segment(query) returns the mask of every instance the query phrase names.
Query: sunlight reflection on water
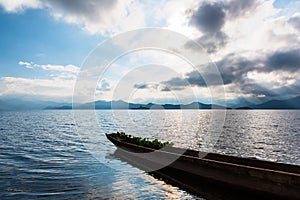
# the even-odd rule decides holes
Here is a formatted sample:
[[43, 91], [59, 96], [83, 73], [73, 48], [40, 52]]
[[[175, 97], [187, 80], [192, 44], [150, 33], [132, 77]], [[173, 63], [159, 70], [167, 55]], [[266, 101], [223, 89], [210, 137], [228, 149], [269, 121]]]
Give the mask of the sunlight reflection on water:
[[[48, 197], [57, 198], [79, 198], [83, 199], [98, 198], [150, 198], [154, 197], [158, 199], [192, 199], [196, 197], [184, 191], [156, 179], [144, 172], [112, 156], [115, 150], [114, 145], [107, 140], [104, 134], [119, 131], [125, 131], [133, 135], [170, 141], [176, 146], [206, 151], [209, 146], [203, 143], [204, 137], [208, 130], [211, 112], [216, 111], [204, 110], [173, 110], [161, 111], [157, 110], [149, 112], [140, 110], [130, 111], [131, 126], [128, 126], [128, 118], [123, 118], [125, 110], [119, 111], [97, 110], [96, 114], [99, 124], [90, 124], [94, 111], [78, 111], [83, 121], [80, 125], [86, 134], [78, 136], [76, 132], [72, 111], [33, 111], [11, 112], [0, 112], [0, 135], [1, 139], [0, 152], [0, 197], [10, 197], [14, 199], [23, 198]], [[300, 164], [300, 111], [294, 110], [280, 110], [276, 111], [268, 110], [228, 110], [224, 128], [213, 150], [214, 152], [245, 157], [256, 157], [261, 159], [287, 163]], [[86, 144], [94, 150], [92, 157]], [[184, 118], [179, 113], [185, 111]], [[118, 114], [117, 120], [113, 117]]]

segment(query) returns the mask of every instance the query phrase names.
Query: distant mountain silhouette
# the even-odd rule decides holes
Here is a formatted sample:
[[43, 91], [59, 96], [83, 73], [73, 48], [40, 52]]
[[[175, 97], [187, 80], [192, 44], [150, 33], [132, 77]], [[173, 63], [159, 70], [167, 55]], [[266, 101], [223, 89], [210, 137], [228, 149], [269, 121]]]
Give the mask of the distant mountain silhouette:
[[28, 100], [17, 98], [3, 98], [1, 99], [0, 100], [0, 110], [39, 110], [47, 108], [45, 107], [50, 107], [53, 109], [68, 105], [70, 105], [72, 104], [60, 103], [49, 101], [42, 101], [32, 100]]
[[72, 105], [63, 105], [61, 106], [48, 106], [43, 109], [47, 110], [68, 110], [72, 109]]
[[[146, 104], [130, 103], [120, 100], [114, 101], [106, 101], [98, 100], [98, 101], [82, 104], [78, 104], [73, 108], [76, 109], [95, 109], [99, 110], [120, 109], [130, 109], [137, 110], [142, 109], [140, 110], [155, 109], [230, 109], [232, 108], [227, 108], [219, 105], [205, 104], [199, 102], [195, 102], [188, 104], [158, 104], [150, 103]], [[59, 107], [48, 107], [45, 109], [72, 109], [72, 106], [64, 106], [66, 105]]]
[[252, 108], [257, 109], [300, 109], [300, 96], [294, 98], [286, 100], [274, 100], [268, 101], [264, 103], [256, 105]]
[[[98, 101], [80, 104], [76, 104], [73, 109], [103, 109], [107, 110], [112, 109], [132, 109], [136, 110], [157, 109], [232, 109], [230, 108], [219, 105], [213, 104], [206, 104], [198, 102], [194, 102], [187, 104], [159, 104], [149, 103], [145, 104], [133, 103], [128, 103], [124, 101], [120, 100], [112, 101], [108, 101], [98, 100]], [[17, 98], [2, 98], [0, 101], [0, 110], [36, 110], [47, 109], [54, 110], [52, 109], [67, 110], [73, 108], [71, 103], [60, 103], [48, 101], [44, 101], [24, 100]], [[273, 100], [265, 102], [261, 104], [256, 104], [248, 105], [241, 106], [233, 109], [300, 109], [300, 96], [294, 98], [286, 100]]]

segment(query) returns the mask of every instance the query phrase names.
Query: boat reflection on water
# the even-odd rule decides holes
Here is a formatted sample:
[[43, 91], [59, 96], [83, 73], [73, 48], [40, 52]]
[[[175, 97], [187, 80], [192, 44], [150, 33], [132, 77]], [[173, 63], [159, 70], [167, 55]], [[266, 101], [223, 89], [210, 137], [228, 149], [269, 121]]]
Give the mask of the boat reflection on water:
[[[267, 199], [267, 197], [261, 196], [252, 193], [246, 193], [243, 191], [229, 187], [224, 187], [224, 185], [215, 183], [205, 179], [201, 180], [192, 176], [188, 176], [184, 175], [184, 176], [180, 173], [174, 173], [168, 169], [162, 169], [146, 173], [158, 180], [164, 181], [166, 183], [177, 187], [187, 191], [201, 198], [206, 199], [218, 200], [225, 199], [243, 199], [247, 200], [247, 199], [251, 200], [256, 199]], [[118, 148], [112, 155], [113, 157], [129, 164], [142, 170], [146, 169], [134, 161], [134, 158], [130, 158], [126, 151], [121, 150]], [[170, 199], [177, 199], [175, 194], [175, 196], [170, 197]], [[173, 174], [172, 177], [167, 174]]]
[[[147, 148], [118, 140], [115, 134], [107, 134], [107, 138], [117, 146], [117, 150], [114, 152], [113, 156], [134, 166], [147, 172], [154, 177], [165, 181], [165, 182], [183, 189], [203, 198], [210, 199], [300, 199], [300, 167], [298, 166], [257, 160], [253, 159], [241, 158], [209, 153], [203, 158], [198, 157], [199, 151], [187, 150], [182, 156], [175, 153], [183, 149], [172, 147], [168, 147], [160, 150], [156, 150]], [[165, 157], [172, 161], [169, 165], [165, 165]]]

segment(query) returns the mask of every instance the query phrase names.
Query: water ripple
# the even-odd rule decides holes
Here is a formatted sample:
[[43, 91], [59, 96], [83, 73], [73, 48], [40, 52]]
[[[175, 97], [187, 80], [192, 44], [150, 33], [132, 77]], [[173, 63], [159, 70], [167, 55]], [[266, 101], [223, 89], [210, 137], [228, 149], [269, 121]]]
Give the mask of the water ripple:
[[[87, 111], [79, 111], [86, 122], [83, 128], [87, 130], [87, 136], [79, 136], [76, 132], [72, 111], [33, 111], [11, 112], [0, 112], [0, 199], [31, 199], [36, 198], [59, 199], [89, 199], [93, 198], [110, 199], [193, 199], [197, 197], [170, 185], [158, 180], [134, 167], [111, 156], [115, 148], [105, 137], [104, 134], [124, 129], [129, 131], [133, 135], [175, 142], [175, 146], [192, 148], [205, 151], [208, 147], [204, 142], [204, 137], [209, 129], [209, 122], [212, 111], [193, 110], [185, 111], [185, 118], [181, 119], [181, 110], [159, 111], [155, 110], [153, 115], [149, 116], [149, 111], [133, 111], [130, 116], [134, 126], [128, 128], [126, 111], [118, 111], [118, 121], [114, 119], [114, 114], [110, 111], [97, 111], [100, 127], [89, 125], [90, 117], [94, 115]], [[245, 157], [255, 157], [261, 159], [300, 165], [300, 111], [233, 111], [227, 111], [227, 116], [222, 133], [214, 147], [214, 152]], [[89, 149], [84, 144], [95, 146], [97, 157], [92, 156]]]

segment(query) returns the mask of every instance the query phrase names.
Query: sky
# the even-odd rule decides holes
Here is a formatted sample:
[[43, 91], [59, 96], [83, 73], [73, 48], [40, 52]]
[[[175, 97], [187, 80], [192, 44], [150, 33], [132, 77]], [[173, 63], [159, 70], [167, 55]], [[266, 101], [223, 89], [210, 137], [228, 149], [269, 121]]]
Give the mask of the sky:
[[[161, 103], [188, 103], [194, 101], [209, 103], [213, 98], [217, 101], [225, 99], [229, 104], [237, 104], [243, 102], [259, 103], [267, 100], [292, 98], [300, 95], [300, 0], [188, 0], [184, 1], [168, 0], [155, 1], [115, 0], [0, 0], [0, 99], [14, 98], [62, 102], [71, 102], [78, 74], [96, 48], [107, 41], [133, 30], [152, 27], [176, 32], [198, 43], [202, 48], [195, 48], [192, 42], [188, 42], [182, 47], [191, 54], [204, 53], [207, 63], [202, 64], [208, 68], [213, 63], [220, 75], [222, 83], [212, 81], [208, 84], [207, 79], [214, 80], [215, 76], [210, 73], [205, 73], [200, 66], [194, 66], [173, 52], [150, 49], [141, 49], [121, 55], [110, 64], [102, 75], [94, 71], [98, 81], [92, 92], [95, 100], [104, 100], [121, 99], [129, 102], [144, 103], [150, 102]], [[133, 36], [130, 41], [116, 44], [116, 48], [125, 48], [140, 40], [140, 36]], [[127, 96], [118, 95], [120, 91], [124, 91], [125, 84]], [[160, 43], [167, 42], [167, 38]]]

